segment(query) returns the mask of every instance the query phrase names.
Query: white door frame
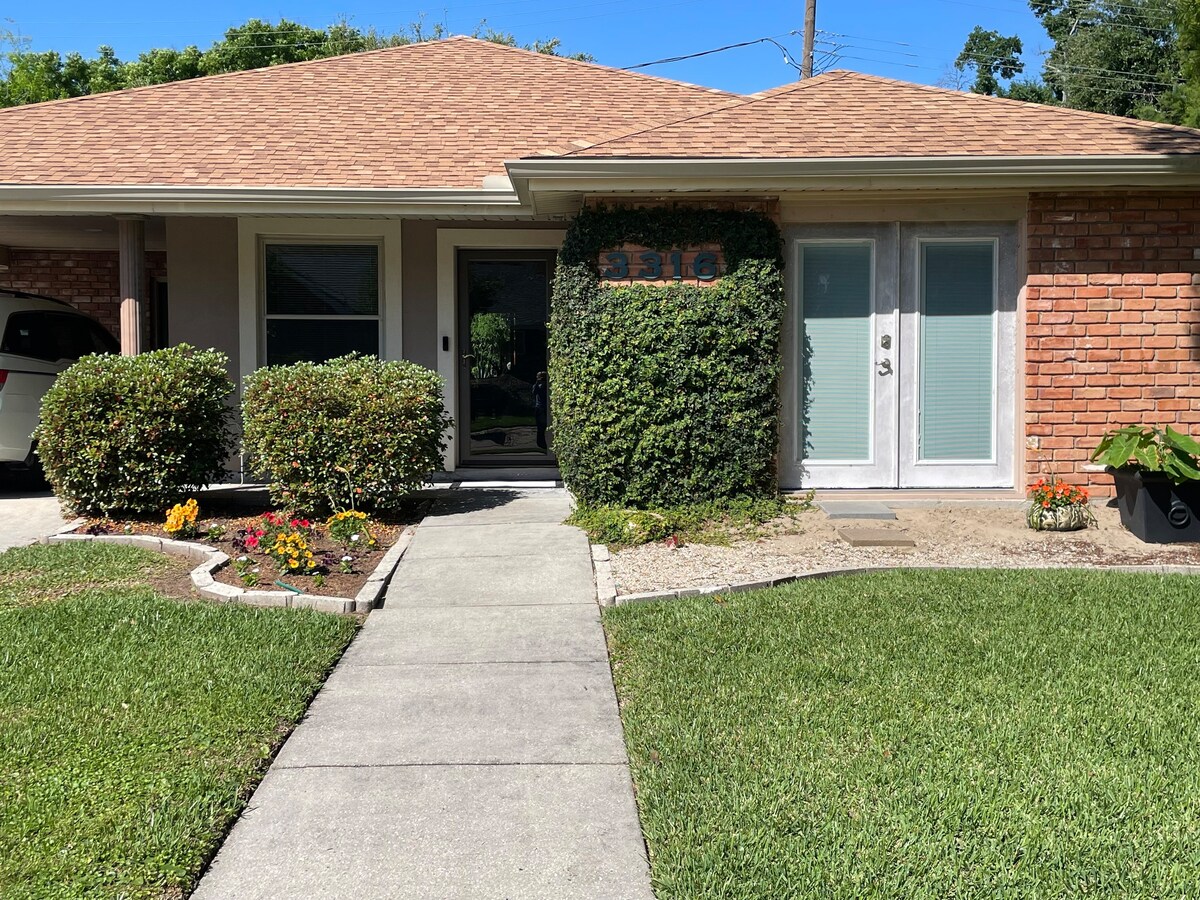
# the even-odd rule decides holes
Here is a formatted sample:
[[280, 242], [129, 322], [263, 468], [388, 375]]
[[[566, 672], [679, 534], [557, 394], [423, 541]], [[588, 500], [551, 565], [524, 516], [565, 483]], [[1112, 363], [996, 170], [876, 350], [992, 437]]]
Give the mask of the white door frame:
[[[784, 372], [781, 391], [779, 478], [783, 488], [812, 487], [833, 489], [956, 488], [1011, 488], [1016, 481], [1015, 462], [1018, 310], [1020, 246], [1016, 222], [941, 224], [900, 223], [790, 226], [784, 232], [788, 269], [788, 299], [784, 328]], [[919, 417], [920, 247], [924, 241], [996, 241], [993, 377], [993, 451], [988, 461], [919, 461]], [[810, 461], [803, 459], [803, 426], [800, 405], [802, 396], [800, 247], [805, 244], [864, 242], [874, 243], [873, 349], [876, 366], [872, 381], [874, 416], [871, 461]], [[893, 374], [882, 374], [879, 363], [890, 359]], [[880, 347], [884, 334], [893, 337], [890, 351]]]
[[[785, 230], [788, 259], [788, 300], [784, 329], [784, 382], [782, 388], [780, 477], [781, 485], [829, 488], [868, 488], [897, 483], [896, 435], [897, 410], [895, 365], [890, 372], [880, 367], [883, 359], [893, 358], [899, 343], [898, 294], [898, 225], [890, 223], [867, 225], [794, 226]], [[839, 461], [810, 461], [803, 459], [802, 380], [804, 368], [801, 343], [803, 318], [800, 256], [803, 245], [866, 244], [872, 245], [872, 313], [871, 346], [872, 351], [871, 454], [867, 460]], [[891, 338], [892, 350], [884, 350], [881, 345], [885, 337]]]
[[457, 423], [449, 431], [443, 462], [446, 471], [454, 471], [458, 464], [459, 388], [458, 384], [460, 351], [459, 347], [457, 274], [457, 251], [461, 249], [500, 250], [558, 250], [566, 233], [561, 229], [469, 229], [446, 227], [437, 229], [437, 296], [438, 372], [445, 384], [445, 399]]
[[[1014, 463], [1017, 309], [1019, 287], [1017, 273], [1018, 241], [1015, 223], [970, 225], [904, 225], [901, 231], [901, 343], [902, 351], [899, 380], [901, 420], [900, 433], [899, 487], [905, 488], [1006, 488], [1014, 485]], [[989, 460], [923, 461], [919, 458], [920, 413], [919, 378], [921, 307], [921, 246], [932, 243], [975, 243], [994, 242], [993, 291], [992, 447]]]

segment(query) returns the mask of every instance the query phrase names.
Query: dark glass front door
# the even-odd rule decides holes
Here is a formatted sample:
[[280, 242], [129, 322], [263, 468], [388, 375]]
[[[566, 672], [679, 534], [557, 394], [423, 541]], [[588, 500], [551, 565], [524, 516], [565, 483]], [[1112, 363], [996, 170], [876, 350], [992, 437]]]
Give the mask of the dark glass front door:
[[555, 257], [551, 251], [460, 251], [458, 259], [461, 369], [460, 421], [466, 424], [461, 444], [464, 462], [510, 464], [553, 463], [546, 435], [549, 418], [549, 388], [546, 378], [550, 286]]

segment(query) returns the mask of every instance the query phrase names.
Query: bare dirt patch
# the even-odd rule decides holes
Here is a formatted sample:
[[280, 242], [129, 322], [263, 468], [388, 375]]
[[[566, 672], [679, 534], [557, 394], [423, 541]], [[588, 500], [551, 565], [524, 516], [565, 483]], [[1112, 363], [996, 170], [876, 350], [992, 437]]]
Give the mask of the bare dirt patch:
[[[1025, 507], [998, 506], [994, 507], [896, 508], [896, 521], [829, 519], [819, 508], [767, 525], [757, 537], [723, 546], [688, 544], [674, 549], [661, 542], [623, 550], [612, 555], [613, 574], [620, 594], [747, 582], [824, 568], [891, 566], [1052, 567], [1088, 567], [1122, 565], [1200, 565], [1200, 543], [1157, 545], [1143, 543], [1121, 527], [1116, 508], [1095, 507], [1096, 524], [1080, 532], [1034, 532], [1025, 525]], [[868, 527], [901, 530], [917, 544], [912, 548], [852, 547], [837, 535], [838, 528]]]

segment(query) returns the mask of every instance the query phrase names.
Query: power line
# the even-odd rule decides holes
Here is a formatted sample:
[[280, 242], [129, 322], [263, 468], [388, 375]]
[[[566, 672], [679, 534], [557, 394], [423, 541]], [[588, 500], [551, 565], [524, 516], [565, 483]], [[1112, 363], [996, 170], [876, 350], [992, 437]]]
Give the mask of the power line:
[[795, 29], [786, 33], [739, 42], [703, 51], [655, 60], [623, 67], [622, 70], [629, 71], [653, 66], [678, 62], [703, 57], [733, 49], [745, 47], [763, 43], [770, 43], [783, 52], [785, 64], [799, 70], [801, 65], [793, 59], [788, 49], [775, 38], [796, 36], [801, 33]]

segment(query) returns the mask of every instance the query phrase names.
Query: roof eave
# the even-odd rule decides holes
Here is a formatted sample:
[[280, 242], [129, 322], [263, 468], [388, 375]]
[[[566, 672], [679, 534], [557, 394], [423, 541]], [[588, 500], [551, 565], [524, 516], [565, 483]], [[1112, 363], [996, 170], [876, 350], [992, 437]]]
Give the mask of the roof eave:
[[1143, 154], [1120, 156], [1001, 156], [872, 157], [783, 159], [603, 158], [563, 157], [515, 160], [506, 163], [510, 179], [521, 199], [535, 207], [538, 192], [658, 192], [700, 190], [755, 191], [826, 190], [881, 190], [947, 188], [1060, 189], [1126, 186], [1200, 187], [1200, 154]]
[[353, 215], [398, 216], [440, 215], [505, 216], [528, 213], [514, 190], [476, 189], [426, 189], [294, 187], [231, 187], [156, 185], [46, 185], [0, 184], [0, 214], [104, 214], [189, 215]]

